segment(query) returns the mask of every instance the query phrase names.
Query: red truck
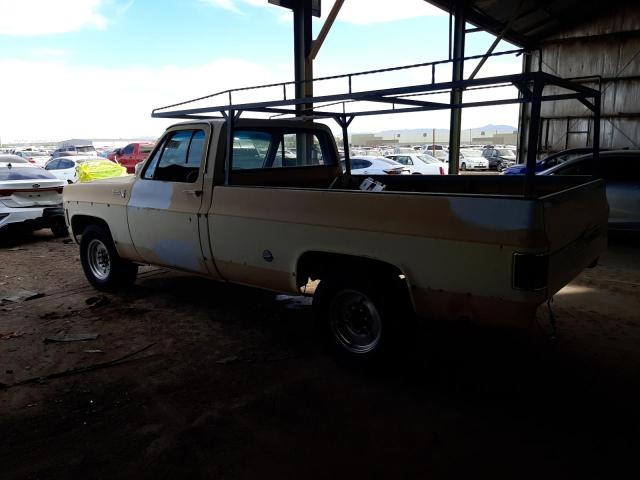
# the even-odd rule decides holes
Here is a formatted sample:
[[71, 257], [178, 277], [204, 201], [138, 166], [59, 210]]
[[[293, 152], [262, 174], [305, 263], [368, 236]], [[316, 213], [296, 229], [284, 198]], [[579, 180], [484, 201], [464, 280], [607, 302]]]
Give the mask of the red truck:
[[114, 150], [108, 157], [108, 159], [116, 162], [123, 166], [127, 169], [127, 173], [135, 173], [135, 165], [147, 159], [155, 144], [148, 142], [145, 143], [131, 143], [123, 148]]

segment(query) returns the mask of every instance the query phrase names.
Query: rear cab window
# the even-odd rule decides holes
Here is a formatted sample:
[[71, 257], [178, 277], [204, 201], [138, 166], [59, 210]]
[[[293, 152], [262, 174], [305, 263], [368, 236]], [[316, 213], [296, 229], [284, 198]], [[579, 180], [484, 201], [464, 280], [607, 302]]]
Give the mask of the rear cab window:
[[[244, 170], [318, 166], [334, 164], [333, 156], [328, 153], [328, 142], [325, 136], [316, 131], [295, 133], [281, 129], [239, 129], [234, 131], [232, 159], [232, 171]], [[306, 155], [303, 154], [306, 148]]]

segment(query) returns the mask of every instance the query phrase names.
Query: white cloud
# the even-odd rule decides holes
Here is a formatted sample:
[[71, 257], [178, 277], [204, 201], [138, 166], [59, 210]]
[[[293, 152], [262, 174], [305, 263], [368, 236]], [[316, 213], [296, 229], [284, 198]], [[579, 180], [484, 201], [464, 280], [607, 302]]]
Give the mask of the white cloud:
[[243, 14], [243, 12], [239, 9], [234, 0], [200, 0], [201, 3], [208, 4], [217, 7], [239, 14]]
[[98, 12], [104, 0], [0, 0], [0, 35], [27, 36], [33, 36], [68, 32], [87, 27], [102, 29], [107, 26], [107, 19]]
[[[343, 5], [337, 18], [338, 21], [361, 25], [375, 24], [425, 16], [432, 16], [445, 15], [445, 12], [422, 0], [396, 0], [392, 1], [384, 0], [347, 0]], [[243, 6], [249, 5], [255, 7], [275, 7], [266, 0], [200, 0], [200, 2], [225, 9], [238, 14], [245, 14]], [[333, 5], [332, 1], [325, 1], [322, 5], [322, 19], [326, 18]], [[290, 13], [281, 10], [278, 19], [282, 21], [292, 20]]]
[[[68, 138], [129, 138], [148, 135], [157, 136], [174, 120], [152, 119], [150, 115], [153, 108], [233, 88], [291, 80], [292, 65], [251, 62], [241, 59], [223, 58], [189, 68], [167, 65], [161, 67], [107, 68], [71, 65], [62, 58], [48, 56], [46, 61], [8, 59], [0, 60], [0, 72], [46, 72], [46, 80], [40, 75], [5, 75], [0, 93], [0, 133], [3, 143], [42, 140], [50, 141]], [[410, 128], [449, 128], [449, 111], [444, 111], [365, 117], [356, 118], [350, 129], [351, 133]], [[353, 91], [423, 83], [430, 78], [430, 68], [423, 68], [377, 75], [370, 78], [354, 76]], [[463, 110], [463, 128], [479, 127], [488, 123], [517, 125], [518, 106], [514, 105], [482, 108], [471, 108]], [[514, 73], [520, 69], [520, 59], [512, 61], [487, 62], [480, 76]], [[263, 92], [249, 91], [234, 96], [235, 103], [282, 98], [282, 89], [277, 87]], [[316, 95], [343, 93], [347, 87], [346, 79], [324, 82], [316, 84]], [[466, 101], [493, 99], [505, 94], [516, 95], [514, 88], [507, 91], [484, 90], [464, 93]], [[450, 69], [437, 70], [437, 81], [446, 81], [451, 75]], [[448, 93], [419, 99], [448, 102]], [[358, 107], [380, 108], [380, 105], [369, 104]], [[330, 127], [338, 132], [337, 123], [329, 122]], [[287, 90], [288, 99], [294, 95], [290, 86]], [[465, 72], [470, 72], [473, 65], [465, 65]], [[327, 69], [336, 70], [335, 65], [326, 65]], [[211, 100], [191, 106], [201, 106]], [[218, 104], [227, 102], [225, 96]]]
[[[46, 80], [40, 75], [4, 75], [0, 97], [1, 112], [0, 119], [0, 137], [4, 143], [17, 141], [58, 140], [77, 137], [96, 138], [128, 138], [145, 135], [159, 135], [167, 125], [176, 121], [150, 118], [152, 108], [235, 87], [286, 80], [292, 66], [274, 67], [257, 64], [237, 59], [220, 59], [195, 67], [185, 68], [169, 65], [158, 68], [105, 68], [70, 65], [62, 59], [43, 61], [0, 59], [0, 72], [46, 72]], [[245, 94], [247, 101], [254, 97]]]

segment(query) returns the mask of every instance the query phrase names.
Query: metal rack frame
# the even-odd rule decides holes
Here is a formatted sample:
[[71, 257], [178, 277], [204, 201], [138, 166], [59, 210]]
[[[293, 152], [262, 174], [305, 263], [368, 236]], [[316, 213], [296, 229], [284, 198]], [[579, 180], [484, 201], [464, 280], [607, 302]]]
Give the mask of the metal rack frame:
[[[594, 119], [593, 140], [594, 172], [599, 172], [600, 109], [601, 97], [600, 91], [541, 71], [481, 78], [466, 79], [459, 81], [436, 82], [436, 66], [454, 62], [451, 60], [439, 61], [326, 77], [300, 82], [286, 82], [227, 90], [202, 97], [154, 109], [151, 117], [196, 120], [222, 118], [227, 120], [227, 144], [225, 168], [225, 182], [228, 183], [231, 167], [234, 124], [244, 112], [250, 112], [271, 114], [270, 118], [288, 116], [305, 120], [320, 119], [334, 119], [342, 129], [346, 174], [351, 173], [348, 136], [348, 128], [355, 117], [488, 106], [531, 103], [531, 113], [529, 125], [524, 195], [529, 197], [534, 194], [535, 166], [540, 125], [541, 102], [576, 99], [593, 112]], [[431, 82], [423, 84], [363, 91], [353, 91], [352, 84], [353, 77], [410, 69], [431, 66]], [[520, 94], [515, 98], [467, 102], [434, 102], [416, 98], [430, 95], [448, 93], [456, 90], [471, 91], [487, 88], [497, 88], [515, 86]], [[342, 93], [301, 98], [287, 98], [287, 86], [298, 87], [300, 83], [324, 81], [346, 79], [348, 86], [347, 92]], [[280, 99], [248, 103], [233, 103], [233, 94], [245, 91], [266, 89], [280, 87], [284, 95]], [[347, 111], [347, 106], [357, 105], [360, 101], [392, 106], [384, 109]], [[511, 50], [503, 52], [466, 57], [464, 61], [510, 54], [526, 54], [525, 50]], [[196, 102], [221, 99], [226, 103], [194, 108], [179, 108]], [[568, 93], [543, 94], [546, 86], [559, 87]]]

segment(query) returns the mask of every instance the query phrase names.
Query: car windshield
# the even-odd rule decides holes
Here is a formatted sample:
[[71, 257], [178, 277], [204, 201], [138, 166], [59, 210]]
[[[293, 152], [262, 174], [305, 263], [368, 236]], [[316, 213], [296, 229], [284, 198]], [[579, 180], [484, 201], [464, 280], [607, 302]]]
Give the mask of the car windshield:
[[417, 157], [423, 162], [428, 164], [441, 163], [439, 160], [431, 156], [427, 155], [418, 155]]
[[507, 149], [499, 149], [498, 151], [498, 155], [501, 156], [513, 156], [514, 154], [515, 153], [511, 150]]
[[57, 179], [54, 175], [47, 171], [40, 168], [23, 167], [17, 168], [0, 167], [0, 181], [16, 180]]
[[78, 146], [74, 149], [78, 152], [86, 153], [89, 152], [95, 152], [95, 148], [92, 146]]

